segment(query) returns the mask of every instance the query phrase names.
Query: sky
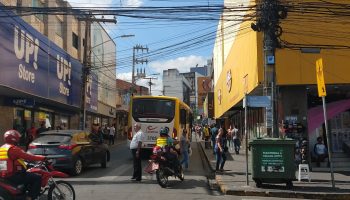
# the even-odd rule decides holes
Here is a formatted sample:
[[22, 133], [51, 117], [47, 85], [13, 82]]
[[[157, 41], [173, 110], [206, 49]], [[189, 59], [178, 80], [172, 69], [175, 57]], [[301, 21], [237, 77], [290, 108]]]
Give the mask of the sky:
[[[136, 65], [136, 69], [145, 69], [146, 73], [146, 77], [154, 77], [158, 80], [152, 79], [152, 95], [158, 95], [162, 94], [162, 74], [163, 70], [176, 68], [181, 72], [189, 72], [191, 67], [199, 66], [200, 67], [206, 65], [208, 59], [211, 59], [214, 41], [213, 36], [202, 43], [193, 43], [192, 48], [186, 49], [182, 48], [178, 49], [169, 47], [184, 41], [191, 41], [196, 38], [208, 35], [215, 36], [218, 21], [170, 21], [153, 19], [149, 20], [130, 18], [117, 16], [117, 24], [105, 24], [104, 27], [112, 38], [118, 37], [114, 41], [117, 46], [117, 64], [116, 68], [117, 78], [131, 82], [132, 61], [133, 47], [136, 45], [141, 45], [149, 48], [149, 53], [154, 56], [147, 57], [149, 64], [140, 64]], [[97, 0], [68, 0], [73, 7], [148, 7], [177, 6], [204, 5], [218, 4], [222, 0]], [[136, 84], [149, 87], [146, 79], [137, 79]], [[122, 38], [117, 36], [134, 34], [134, 37]], [[142, 58], [142, 52], [137, 52], [136, 56]]]

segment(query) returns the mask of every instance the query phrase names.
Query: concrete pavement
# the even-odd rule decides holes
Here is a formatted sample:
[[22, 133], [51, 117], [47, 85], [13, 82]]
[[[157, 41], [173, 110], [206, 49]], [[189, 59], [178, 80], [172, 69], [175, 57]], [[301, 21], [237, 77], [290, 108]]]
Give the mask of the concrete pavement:
[[[246, 184], [246, 169], [245, 152], [243, 148], [237, 156], [231, 149], [227, 156], [227, 160], [224, 167], [225, 171], [221, 173], [216, 173], [214, 172], [216, 161], [212, 149], [205, 149], [204, 141], [198, 141], [208, 163], [213, 173], [215, 173], [215, 180], [221, 191], [225, 194], [229, 195], [252, 196], [278, 197], [285, 198], [296, 198], [319, 199], [333, 199], [350, 200], [350, 173], [335, 173], [335, 189], [332, 188], [330, 172], [311, 172], [311, 182], [301, 181], [303, 182], [293, 181], [294, 188], [290, 189], [286, 189], [285, 184], [273, 184], [269, 185], [265, 184], [260, 188], [256, 187], [251, 175], [249, 175], [249, 185]], [[251, 168], [250, 164], [248, 168]]]

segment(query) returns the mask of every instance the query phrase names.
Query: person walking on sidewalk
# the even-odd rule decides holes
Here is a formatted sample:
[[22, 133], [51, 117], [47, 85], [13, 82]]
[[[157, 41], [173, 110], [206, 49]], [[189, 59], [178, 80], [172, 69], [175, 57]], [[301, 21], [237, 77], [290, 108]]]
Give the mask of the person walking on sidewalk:
[[234, 124], [231, 133], [232, 131], [232, 136], [235, 152], [237, 154], [239, 154], [240, 147], [241, 143], [240, 140], [240, 136], [238, 130], [235, 126]]
[[226, 159], [227, 146], [224, 146], [223, 130], [224, 129], [220, 128], [216, 137], [216, 141], [214, 151], [215, 149], [216, 155], [216, 171], [219, 171], [219, 168], [221, 172], [223, 172]]
[[212, 144], [213, 148], [213, 154], [217, 153], [215, 151], [216, 140], [216, 137], [218, 133], [218, 129], [215, 124], [213, 124], [213, 128], [211, 130], [211, 139], [213, 146]]
[[209, 138], [210, 137], [208, 125], [205, 125], [203, 130], [205, 139], [205, 148], [208, 149], [209, 149], [210, 145]]
[[232, 151], [231, 142], [233, 147], [232, 130], [232, 129], [231, 125], [230, 125], [227, 131], [227, 136], [228, 146], [228, 148], [229, 146]]
[[115, 139], [115, 131], [114, 124], [112, 124], [109, 129], [109, 145], [114, 145]]
[[187, 170], [189, 166], [189, 148], [190, 144], [187, 138], [187, 133], [186, 129], [183, 129], [183, 131], [180, 141], [180, 148], [182, 157], [183, 157], [180, 163], [182, 166], [184, 163], [184, 169], [186, 169]]

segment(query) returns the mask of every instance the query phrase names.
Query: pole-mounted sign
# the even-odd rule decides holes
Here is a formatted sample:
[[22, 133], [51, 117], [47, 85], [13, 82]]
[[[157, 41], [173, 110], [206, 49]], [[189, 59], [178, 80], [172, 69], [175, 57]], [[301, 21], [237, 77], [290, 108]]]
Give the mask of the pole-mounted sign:
[[324, 78], [323, 69], [323, 63], [322, 58], [321, 58], [316, 61], [316, 75], [317, 79], [318, 93], [319, 97], [325, 97], [326, 95], [326, 90]]

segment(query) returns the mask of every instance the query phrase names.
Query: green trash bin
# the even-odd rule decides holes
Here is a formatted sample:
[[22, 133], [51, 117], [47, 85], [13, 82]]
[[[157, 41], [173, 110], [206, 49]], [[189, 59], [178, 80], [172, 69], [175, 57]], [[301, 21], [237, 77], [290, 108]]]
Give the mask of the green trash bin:
[[293, 180], [296, 180], [295, 171], [294, 154], [295, 156], [295, 141], [291, 139], [265, 138], [261, 139], [256, 139], [252, 140], [249, 144], [252, 152], [251, 155], [252, 163], [252, 178], [255, 182], [257, 187], [261, 187], [262, 183], [286, 183], [287, 188], [293, 188]]

